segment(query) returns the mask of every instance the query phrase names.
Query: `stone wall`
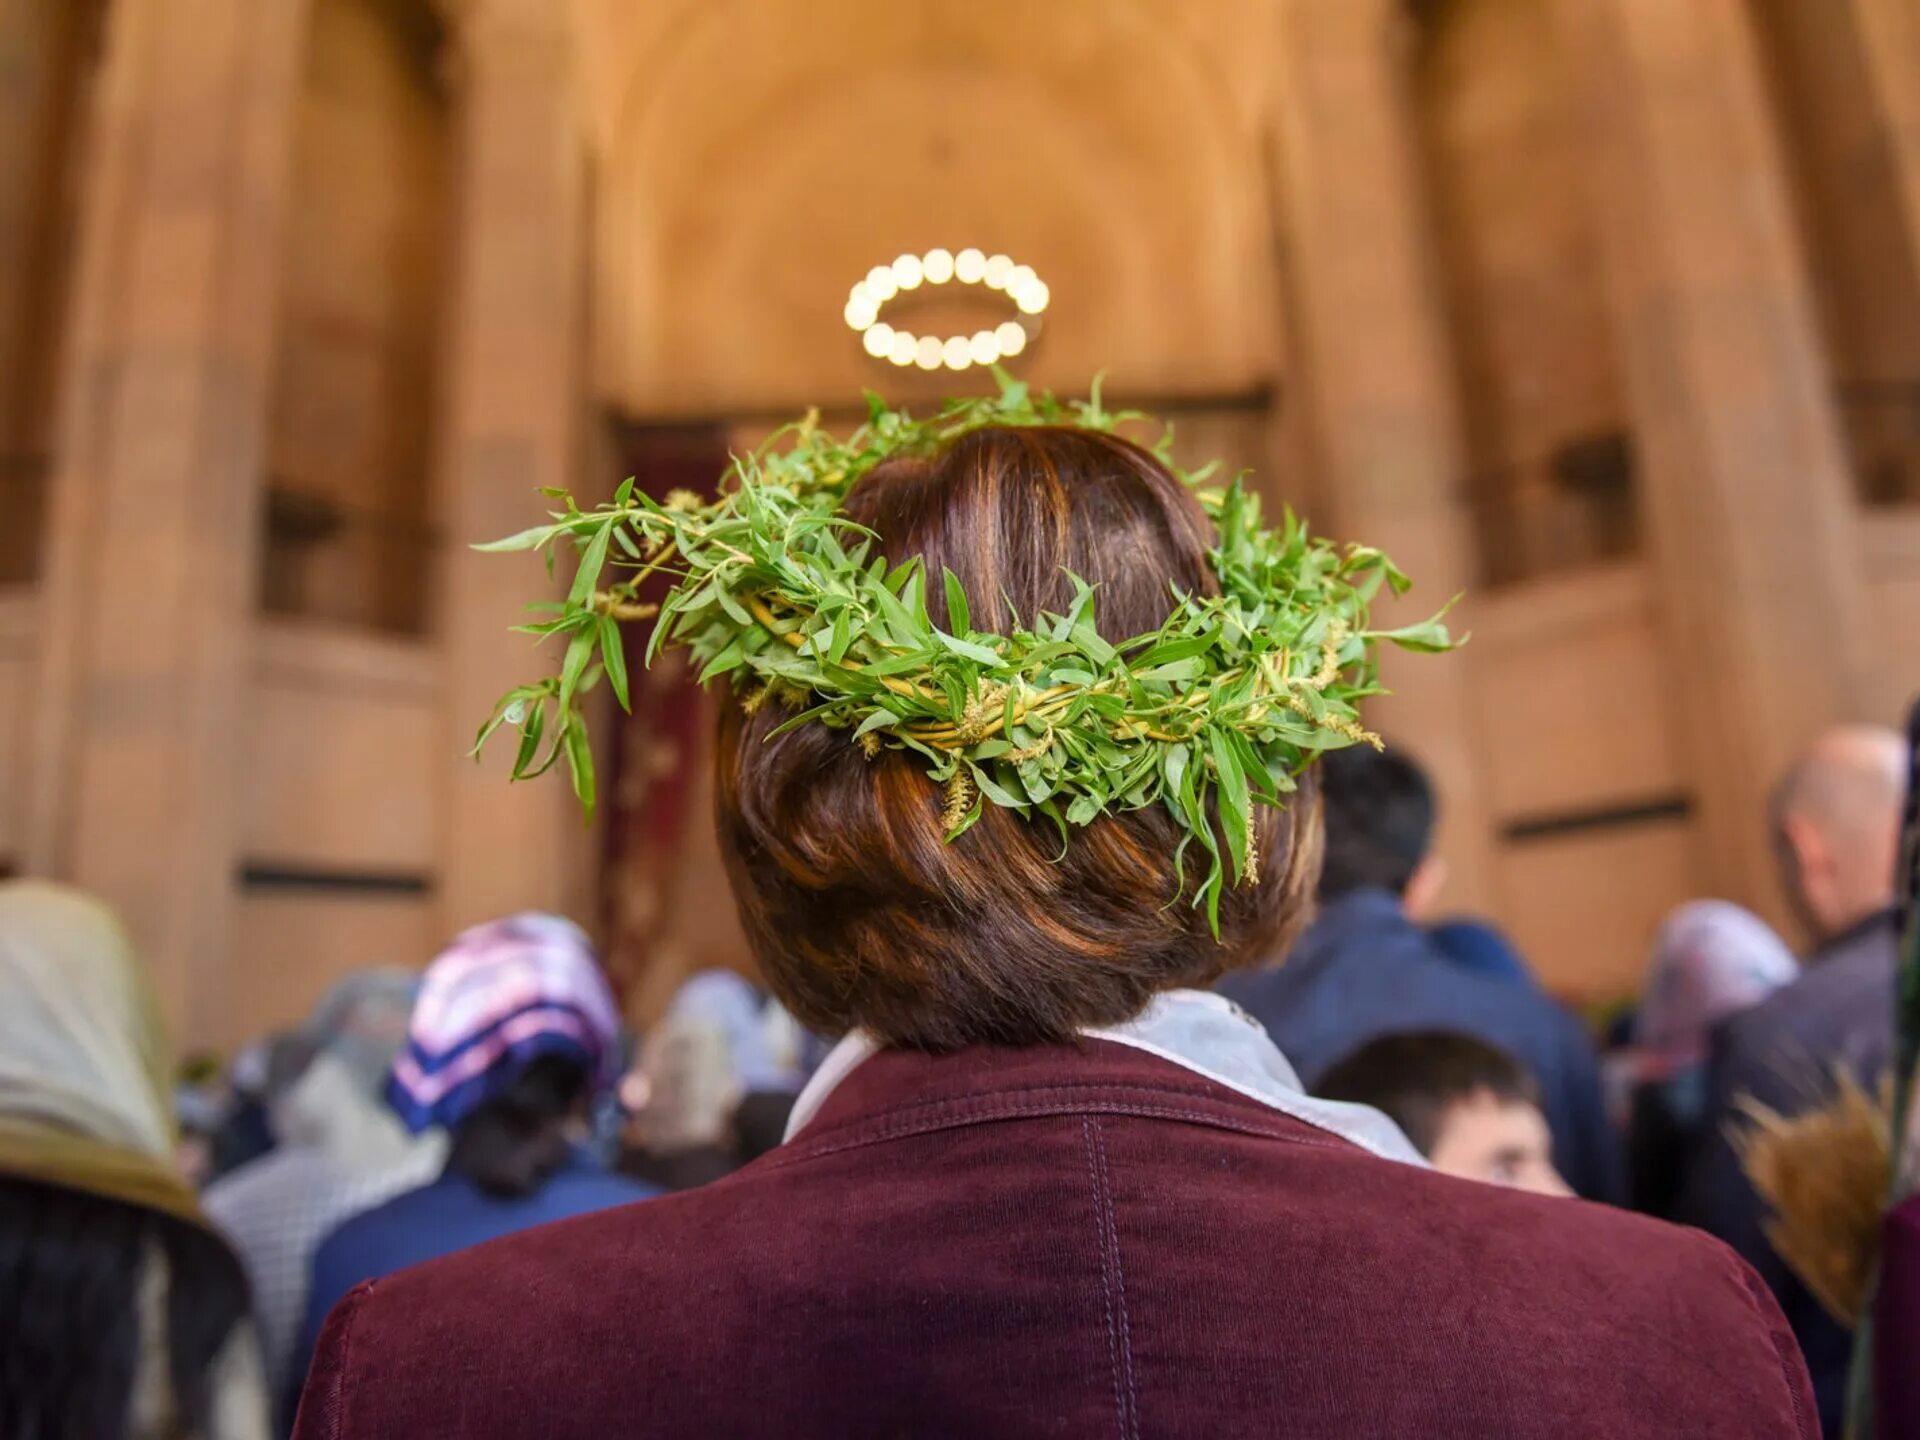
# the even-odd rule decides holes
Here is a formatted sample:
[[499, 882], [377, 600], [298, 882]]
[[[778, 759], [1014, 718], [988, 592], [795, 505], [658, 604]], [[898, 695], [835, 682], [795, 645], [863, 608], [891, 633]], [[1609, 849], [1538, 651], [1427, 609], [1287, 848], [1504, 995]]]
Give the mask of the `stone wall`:
[[440, 38], [424, 4], [393, 5], [376, 0], [314, 0], [294, 142], [293, 189], [282, 264], [268, 465], [268, 543], [261, 592], [269, 609], [390, 631], [419, 632], [426, 622], [432, 516], [430, 493], [438, 393], [435, 380], [449, 244], [448, 112], [436, 76]]
[[1624, 470], [1578, 482], [1563, 474], [1569, 456], [1621, 449], [1629, 424], [1606, 300], [1590, 167], [1550, 0], [1459, 0], [1442, 8], [1424, 33], [1417, 73], [1427, 173], [1434, 197], [1435, 241], [1443, 263], [1467, 439], [1468, 482], [1486, 579], [1495, 583], [1560, 572], [1632, 550], [1631, 499]]
[[[545, 662], [506, 628], [540, 583], [537, 563], [463, 548], [531, 520], [542, 483], [602, 492], [618, 477], [580, 419], [711, 420], [744, 441], [810, 402], [845, 412], [868, 385], [917, 403], [983, 379], [877, 366], [839, 318], [849, 284], [900, 251], [979, 244], [1036, 266], [1054, 297], [1022, 376], [1073, 392], [1104, 367], [1111, 393], [1173, 410], [1185, 455], [1219, 453], [1330, 531], [1383, 541], [1423, 582], [1422, 605], [1467, 585], [1465, 656], [1397, 670], [1380, 717], [1443, 775], [1459, 900], [1506, 917], [1556, 989], [1594, 998], [1631, 989], [1650, 925], [1670, 901], [1706, 888], [1766, 906], [1773, 894], [1758, 797], [1801, 731], [1840, 715], [1891, 715], [1919, 676], [1897, 659], [1920, 616], [1920, 552], [1910, 511], [1856, 506], [1840, 436], [1849, 387], [1914, 379], [1917, 65], [1897, 64], [1903, 0], [1451, 0], [980, 0], [719, 0], [207, 1], [203, 31], [169, 26], [169, 0], [107, 0], [96, 92], [82, 104], [85, 195], [51, 420], [3, 423], [53, 451], [57, 485], [39, 594], [0, 597], [0, 862], [95, 884], [127, 909], [187, 1038], [222, 1045], [293, 1015], [342, 967], [423, 957], [454, 927], [508, 905], [594, 910], [594, 844], [561, 784], [517, 789], [456, 757], [495, 694]], [[0, 11], [0, 160], [0, 400], [24, 414], [23, 305], [42, 304], [59, 112], [69, 7], [27, 0]], [[710, 835], [676, 858], [677, 964], [738, 958]], [[1806, 658], [1811, 705], [1781, 722], [1767, 710], [1783, 648]], [[0, 502], [0, 547], [36, 530], [15, 502]], [[664, 967], [633, 1002], [649, 1014], [672, 977]]]

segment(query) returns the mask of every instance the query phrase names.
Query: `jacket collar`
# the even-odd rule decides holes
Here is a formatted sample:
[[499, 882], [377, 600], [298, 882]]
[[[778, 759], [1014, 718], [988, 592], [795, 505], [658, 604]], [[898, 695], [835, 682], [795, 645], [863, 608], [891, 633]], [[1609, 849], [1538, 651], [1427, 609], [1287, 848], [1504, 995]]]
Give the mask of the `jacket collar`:
[[1877, 941], [1883, 932], [1897, 932], [1900, 913], [1898, 906], [1889, 906], [1873, 912], [1822, 942], [1807, 960], [1808, 967], [1816, 966], [1837, 955], [1843, 954], [1871, 940]]
[[[788, 1140], [885, 1111], [960, 1099], [960, 1093], [1077, 1092], [1084, 1096], [1140, 1085], [1164, 1089], [1170, 1066], [1183, 1088], [1205, 1098], [1212, 1087], [1393, 1161], [1426, 1164], [1391, 1120], [1369, 1107], [1318, 1099], [1307, 1094], [1289, 1062], [1254, 1020], [1224, 998], [1206, 992], [1179, 990], [1157, 996], [1138, 1017], [1122, 1025], [1083, 1032], [1090, 1046], [971, 1051], [948, 1057], [905, 1057], [883, 1050], [871, 1036], [855, 1030], [834, 1048], [797, 1099], [787, 1130]], [[1150, 1058], [1145, 1064], [1106, 1052], [1109, 1045]]]

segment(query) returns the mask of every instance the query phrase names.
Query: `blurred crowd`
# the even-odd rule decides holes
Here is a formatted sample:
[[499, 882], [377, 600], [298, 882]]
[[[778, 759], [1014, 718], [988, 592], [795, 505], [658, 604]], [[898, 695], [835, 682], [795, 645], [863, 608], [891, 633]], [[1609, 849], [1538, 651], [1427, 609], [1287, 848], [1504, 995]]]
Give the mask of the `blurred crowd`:
[[[8, 1435], [244, 1436], [290, 1429], [319, 1330], [335, 1303], [361, 1282], [537, 1224], [717, 1182], [782, 1145], [796, 1101], [832, 1038], [810, 1035], [752, 980], [726, 970], [696, 973], [643, 1036], [625, 1029], [585, 932], [554, 915], [518, 914], [462, 933], [425, 967], [364, 969], [336, 985], [297, 1029], [265, 1037], [223, 1065], [174, 1066], [138, 961], [107, 906], [52, 883], [0, 883], [0, 1431]], [[1400, 752], [1341, 751], [1322, 762], [1327, 849], [1315, 918], [1288, 955], [1226, 977], [1219, 990], [1265, 1028], [1315, 1096], [1383, 1112], [1435, 1169], [1481, 1182], [1617, 1205], [1708, 1230], [1732, 1246], [1772, 1288], [1808, 1361], [1824, 1421], [1836, 1435], [1852, 1325], [1789, 1264], [1747, 1145], [1757, 1116], [1790, 1117], [1828, 1102], [1842, 1072], [1871, 1094], [1890, 1064], [1896, 933], [1894, 878], [1904, 784], [1903, 743], [1888, 731], [1851, 727], [1822, 736], [1780, 782], [1771, 825], [1803, 932], [1790, 943], [1749, 910], [1716, 898], [1682, 905], [1653, 936], [1642, 996], [1599, 1029], [1556, 1002], [1494, 924], [1447, 913], [1432, 788]]]

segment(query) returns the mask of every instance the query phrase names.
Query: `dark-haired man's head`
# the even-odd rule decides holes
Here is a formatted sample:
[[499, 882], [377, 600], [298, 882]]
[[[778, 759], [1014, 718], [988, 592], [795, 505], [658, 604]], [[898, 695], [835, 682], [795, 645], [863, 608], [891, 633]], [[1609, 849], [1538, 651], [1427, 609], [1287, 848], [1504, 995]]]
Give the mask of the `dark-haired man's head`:
[[1326, 1072], [1315, 1089], [1323, 1098], [1367, 1105], [1391, 1117], [1414, 1146], [1441, 1172], [1543, 1194], [1571, 1194], [1552, 1161], [1550, 1132], [1539, 1106], [1537, 1084], [1524, 1066], [1503, 1051], [1476, 1038], [1452, 1032], [1420, 1031], [1381, 1036], [1364, 1044]]
[[1384, 890], [1399, 898], [1409, 914], [1417, 918], [1427, 911], [1445, 880], [1444, 864], [1429, 853], [1436, 819], [1436, 800], [1425, 771], [1403, 753], [1358, 746], [1328, 754], [1318, 763], [1325, 821], [1325, 851], [1317, 896], [1325, 903], [1362, 889]]
[[589, 1072], [577, 1058], [560, 1054], [543, 1054], [525, 1063], [502, 1090], [462, 1119], [454, 1128], [447, 1166], [450, 1172], [464, 1176], [485, 1193], [506, 1199], [534, 1195], [567, 1162], [576, 1129], [582, 1124], [591, 1087]]

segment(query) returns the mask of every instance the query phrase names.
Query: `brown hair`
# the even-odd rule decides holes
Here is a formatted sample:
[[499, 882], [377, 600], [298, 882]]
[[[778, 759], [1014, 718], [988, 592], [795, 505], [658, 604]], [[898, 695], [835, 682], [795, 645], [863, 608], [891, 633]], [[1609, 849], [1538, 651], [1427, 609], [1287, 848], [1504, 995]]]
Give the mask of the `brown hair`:
[[[888, 750], [868, 761], [845, 733], [814, 724], [768, 739], [790, 712], [770, 703], [751, 716], [726, 700], [718, 723], [716, 809], [722, 847], [746, 932], [773, 990], [804, 1024], [829, 1033], [861, 1025], [885, 1043], [938, 1050], [974, 1043], [1037, 1044], [1133, 1017], [1157, 991], [1209, 982], [1225, 970], [1281, 946], [1304, 917], [1319, 863], [1318, 790], [1310, 773], [1286, 809], [1255, 806], [1261, 878], [1223, 893], [1217, 942], [1193, 899], [1207, 862], [1190, 846], [1183, 892], [1173, 860], [1182, 832], [1162, 806], [1099, 817], [1062, 847], [1053, 825], [987, 803], [978, 822], [950, 846], [943, 840], [941, 792], [918, 757]], [[888, 460], [849, 492], [847, 514], [876, 532], [890, 562], [923, 557], [932, 618], [946, 624], [942, 567], [963, 581], [976, 628], [1000, 630], [1010, 607], [1026, 621], [1071, 605], [1070, 571], [1095, 586], [1099, 632], [1115, 644], [1159, 627], [1172, 609], [1173, 592], [1218, 593], [1209, 561], [1211, 524], [1185, 487], [1145, 450], [1111, 435], [1061, 426], [975, 430], [933, 458]]]
[[1502, 1050], [1472, 1036], [1450, 1031], [1412, 1031], [1383, 1035], [1365, 1043], [1327, 1070], [1313, 1090], [1322, 1098], [1366, 1105], [1386, 1113], [1423, 1155], [1430, 1155], [1451, 1107], [1484, 1093], [1505, 1104], [1539, 1105], [1538, 1084], [1525, 1066]]

